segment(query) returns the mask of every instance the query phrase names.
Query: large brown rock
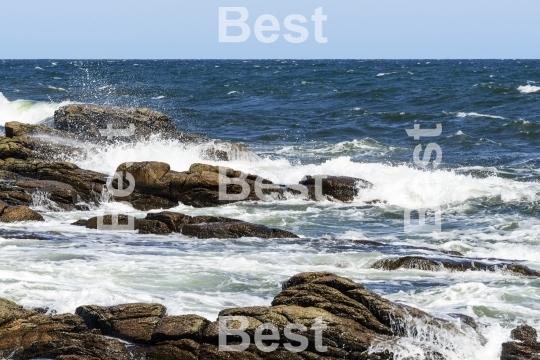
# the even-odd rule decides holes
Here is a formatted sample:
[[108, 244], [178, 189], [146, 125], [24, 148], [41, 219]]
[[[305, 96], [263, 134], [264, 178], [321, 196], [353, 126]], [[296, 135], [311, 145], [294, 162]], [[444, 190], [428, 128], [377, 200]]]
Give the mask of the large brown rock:
[[[255, 201], [264, 200], [268, 197], [280, 200], [286, 199], [286, 194], [299, 195], [298, 185], [292, 186], [274, 184], [270, 181], [251, 174], [244, 174], [240, 171], [229, 168], [197, 163], [191, 165], [189, 171], [179, 172], [171, 170], [169, 164], [157, 162], [140, 162], [136, 163], [122, 164], [116, 170], [126, 176], [126, 172], [132, 175], [135, 182], [135, 191], [128, 197], [122, 200], [128, 201], [136, 208], [142, 210], [173, 208], [178, 202], [198, 208], [218, 206], [243, 201]], [[319, 198], [349, 202], [353, 200], [358, 194], [359, 189], [373, 186], [368, 182], [360, 179], [348, 177], [322, 176], [320, 182], [314, 177], [308, 177], [300, 183], [307, 189], [306, 196], [313, 200], [323, 200]], [[123, 188], [129, 187], [129, 181], [124, 179]], [[220, 195], [220, 187], [227, 190]], [[242, 187], [241, 183], [246, 184], [246, 190]], [[321, 186], [318, 193], [317, 186]], [[236, 196], [244, 192], [243, 196]]]
[[61, 161], [78, 156], [82, 156], [91, 150], [92, 146], [83, 142], [82, 139], [73, 134], [68, 133], [56, 130], [46, 125], [32, 124], [28, 124], [16, 122], [7, 122], [5, 125], [7, 141], [16, 142], [22, 148], [20, 152], [8, 154], [9, 156], [3, 157], [0, 150], [0, 158], [11, 158], [27, 160], [39, 160], [48, 162]]
[[15, 222], [30, 221], [44, 221], [43, 217], [38, 213], [25, 206], [13, 206], [5, 207], [5, 203], [0, 204], [0, 208], [4, 207], [5, 208], [0, 213], [0, 222], [9, 223]]
[[[395, 358], [393, 352], [401, 346], [394, 346], [400, 338], [419, 339], [426, 359], [445, 359], [437, 350], [440, 345], [437, 333], [460, 341], [460, 337], [469, 341], [475, 338], [481, 343], [482, 337], [464, 321], [460, 324], [435, 318], [420, 310], [388, 301], [346, 278], [324, 273], [305, 273], [294, 276], [283, 284], [283, 289], [269, 307], [249, 307], [223, 310], [219, 316], [243, 316], [247, 322], [249, 345], [244, 352], [223, 352], [219, 347], [219, 321], [211, 322], [197, 315], [165, 316], [166, 309], [158, 304], [128, 304], [111, 307], [81, 306], [75, 311], [80, 317], [72, 315], [46, 316], [25, 310], [11, 302], [0, 300], [0, 354], [15, 353], [14, 359], [53, 358], [69, 360], [110, 359], [165, 360], [191, 359], [195, 360], [222, 359], [290, 359], [294, 360], [323, 359], [389, 360]], [[254, 335], [257, 327], [264, 323], [273, 325], [279, 333], [278, 348], [273, 352], [264, 352], [256, 347]], [[299, 354], [290, 352], [283, 346], [290, 341], [285, 336], [285, 330], [291, 323], [306, 326], [306, 331], [299, 333], [307, 338], [307, 349]], [[525, 330], [515, 336], [523, 341], [518, 346], [533, 346], [531, 331]], [[444, 343], [444, 352], [463, 345]], [[101, 334], [122, 339], [133, 344], [122, 344]], [[231, 345], [237, 344], [239, 339], [230, 335], [226, 341]], [[316, 333], [322, 334], [322, 345], [316, 342]], [[237, 328], [239, 323], [233, 320], [227, 327]]]
[[[107, 181], [107, 175], [87, 170], [81, 169], [73, 163], [65, 162], [25, 161], [11, 158], [6, 160], [0, 160], [0, 170], [18, 174], [23, 177], [43, 181], [54, 181], [48, 183], [30, 182], [26, 178], [22, 184], [27, 188], [33, 188], [35, 189], [51, 187], [59, 198], [63, 198], [67, 202], [71, 202], [75, 196], [78, 200], [86, 202], [94, 202], [101, 197], [103, 187]], [[72, 194], [74, 190], [77, 194]], [[61, 183], [66, 185], [58, 184]]]
[[4, 160], [10, 158], [23, 159], [27, 159], [32, 156], [32, 150], [26, 147], [26, 145], [23, 141], [16, 139], [12, 139], [5, 137], [0, 137], [0, 160]]
[[510, 341], [502, 344], [501, 360], [540, 360], [540, 344], [537, 339], [537, 333], [535, 329], [527, 325], [522, 325], [511, 331], [511, 338], [516, 341]]
[[[134, 142], [150, 139], [152, 137], [177, 140], [183, 143], [199, 144], [200, 153], [205, 159], [218, 161], [237, 160], [254, 160], [259, 158], [244, 146], [232, 143], [217, 141], [210, 141], [203, 137], [184, 133], [178, 130], [169, 116], [147, 108], [125, 108], [86, 104], [76, 104], [63, 107], [56, 111], [54, 117], [54, 129], [73, 134], [83, 140], [95, 143], [100, 142], [115, 142], [119, 141]], [[116, 137], [113, 132], [104, 132], [108, 129], [121, 130], [123, 134]]]
[[165, 314], [166, 310], [165, 307], [159, 304], [128, 304], [110, 307], [88, 306], [82, 306], [76, 309], [76, 314], [79, 315], [90, 329], [100, 329], [103, 334], [136, 343], [151, 343], [154, 330]]
[[76, 206], [78, 194], [73, 187], [67, 184], [56, 181], [41, 180], [26, 178], [15, 173], [0, 170], [0, 199], [11, 205], [40, 206], [44, 206], [48, 207], [52, 210], [73, 210]]
[[[220, 167], [203, 164], [193, 164], [188, 171], [184, 172], [173, 171], [168, 164], [156, 162], [137, 162], [139, 163], [122, 164], [117, 168], [117, 172], [132, 174], [135, 184], [135, 192], [124, 200], [136, 205], [145, 196], [161, 197], [173, 204], [181, 203], [199, 208], [217, 206], [242, 201], [259, 200], [255, 190], [256, 175], [243, 174], [239, 171], [223, 167], [220, 175]], [[234, 184], [233, 180], [238, 178], [244, 175], [249, 188], [245, 198], [239, 199], [220, 199], [219, 188], [222, 183], [227, 189], [227, 194], [241, 194], [243, 189], [240, 185]], [[262, 190], [266, 194], [274, 193], [282, 194], [284, 190], [279, 189], [275, 190]], [[156, 203], [154, 208], [165, 208], [162, 203]], [[125, 178], [123, 188], [129, 187], [129, 182]], [[262, 184], [273, 184], [267, 180], [262, 180]], [[149, 210], [151, 202], [147, 201], [148, 206], [145, 210]]]
[[79, 316], [69, 314], [50, 316], [24, 309], [16, 304], [0, 298], [0, 356], [12, 359], [20, 360], [42, 358], [52, 359], [62, 356], [68, 356], [63, 359], [90, 359], [113, 360], [128, 360], [129, 356], [125, 346], [120, 341], [103, 337], [99, 331], [90, 331]]
[[[54, 125], [55, 129], [76, 135], [81, 138], [95, 142], [102, 141], [105, 137], [103, 131], [107, 129], [126, 129], [133, 128], [133, 134], [126, 136], [110, 136], [110, 140], [117, 139], [132, 141], [147, 139], [154, 135], [175, 136], [178, 132], [170, 117], [158, 112], [145, 108], [140, 108], [136, 109], [85, 104], [75, 104], [62, 107], [55, 112], [54, 119]], [[187, 140], [199, 140], [199, 137], [183, 134]]]

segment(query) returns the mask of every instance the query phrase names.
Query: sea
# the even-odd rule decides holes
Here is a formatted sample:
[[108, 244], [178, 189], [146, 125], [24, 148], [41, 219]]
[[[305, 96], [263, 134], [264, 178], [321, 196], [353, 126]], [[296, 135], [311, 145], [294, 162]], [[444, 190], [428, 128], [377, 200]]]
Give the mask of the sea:
[[[92, 211], [57, 212], [38, 197], [33, 204], [47, 222], [2, 224], [2, 228], [18, 235], [0, 237], [0, 296], [29, 307], [47, 307], [62, 314], [84, 304], [109, 305], [131, 302], [155, 302], [164, 304], [172, 315], [197, 313], [214, 321], [222, 308], [269, 305], [289, 276], [308, 271], [326, 271], [350, 278], [389, 300], [405, 303], [442, 317], [455, 312], [476, 318], [486, 342], [441, 332], [429, 339], [407, 338], [400, 340], [396, 359], [423, 358], [423, 342], [439, 339], [438, 350], [449, 359], [499, 359], [501, 344], [509, 339], [511, 329], [524, 322], [540, 330], [540, 278], [520, 276], [503, 271], [485, 272], [426, 271], [411, 269], [388, 271], [371, 268], [377, 260], [410, 255], [445, 257], [440, 251], [458, 251], [470, 260], [506, 259], [540, 271], [540, 61], [530, 60], [166, 60], [32, 60], [24, 61], [0, 60], [0, 127], [9, 121], [52, 124], [53, 112], [65, 104], [86, 103], [128, 107], [147, 107], [170, 115], [180, 131], [247, 145], [258, 157], [232, 159], [224, 164], [202, 159], [197, 148], [155, 138], [134, 144], [113, 145], [70, 160], [82, 168], [111, 174], [124, 161], [160, 161], [169, 163], [173, 170], [184, 171], [197, 162], [220, 164], [285, 184], [297, 183], [306, 175], [332, 175], [357, 177], [372, 182], [373, 188], [362, 190], [352, 203], [316, 202], [293, 198], [283, 201], [248, 202], [203, 209], [180, 205], [172, 210], [192, 215], [216, 215], [230, 217], [291, 231], [299, 235], [300, 239], [196, 239], [177, 234], [166, 236], [92, 230], [69, 225], [76, 220], [102, 213], [126, 213], [144, 217], [145, 213], [106, 199]], [[424, 208], [440, 208], [441, 231], [421, 232], [405, 231], [404, 213]], [[440, 166], [419, 167], [412, 155], [419, 144], [425, 150], [429, 143], [440, 148]], [[416, 139], [406, 133], [408, 128], [435, 129], [440, 123], [441, 135]], [[371, 246], [357, 240], [377, 241], [390, 246]]]

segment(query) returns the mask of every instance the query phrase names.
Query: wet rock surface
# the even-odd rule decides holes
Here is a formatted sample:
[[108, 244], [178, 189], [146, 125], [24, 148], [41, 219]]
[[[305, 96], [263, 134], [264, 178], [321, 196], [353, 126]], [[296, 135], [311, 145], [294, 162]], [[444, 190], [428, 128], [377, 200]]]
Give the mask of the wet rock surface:
[[18, 205], [32, 206], [33, 205], [50, 205], [57, 210], [71, 210], [75, 208], [78, 197], [76, 190], [70, 185], [58, 181], [42, 180], [27, 178], [12, 172], [4, 171], [0, 171], [0, 199], [8, 204], [13, 206]]
[[505, 271], [517, 275], [540, 277], [540, 272], [531, 269], [526, 266], [517, 263], [505, 261], [498, 261], [493, 263], [489, 263], [484, 260], [461, 258], [428, 258], [420, 256], [407, 256], [405, 257], [386, 259], [381, 260], [372, 265], [372, 268], [384, 270], [412, 269], [430, 271], [440, 271], [445, 270], [462, 272], [465, 271]]
[[117, 340], [104, 337], [99, 331], [91, 330], [85, 325], [83, 319], [76, 315], [68, 314], [49, 316], [30, 310], [26, 310], [14, 303], [0, 298], [0, 355], [5, 358], [9, 358], [14, 360], [44, 358], [53, 359], [66, 355], [77, 356], [81, 359], [129, 359], [128, 352], [124, 344]]
[[[13, 359], [47, 358], [56, 359], [171, 359], [352, 359], [369, 360], [394, 358], [390, 345], [386, 350], [384, 344], [389, 344], [403, 337], [424, 337], [426, 331], [438, 330], [458, 336], [471, 337], [480, 337], [473, 328], [463, 323], [458, 327], [455, 323], [439, 319], [417, 309], [388, 301], [348, 279], [329, 273], [304, 273], [294, 276], [284, 283], [282, 292], [277, 295], [270, 307], [249, 307], [223, 310], [219, 316], [243, 316], [247, 321], [245, 332], [250, 342], [246, 350], [238, 352], [222, 352], [219, 347], [219, 321], [212, 322], [196, 315], [167, 316], [165, 308], [159, 304], [129, 304], [110, 307], [84, 306], [77, 308], [75, 316], [69, 314], [49, 316], [28, 310], [6, 300], [0, 300], [0, 354], [12, 354]], [[274, 352], [262, 352], [255, 344], [255, 332], [257, 327], [264, 323], [273, 325], [279, 333], [278, 346]], [[308, 340], [305, 352], [295, 353], [290, 352], [283, 347], [290, 342], [285, 335], [285, 328], [293, 323], [305, 326], [305, 330], [297, 333]], [[425, 355], [431, 359], [445, 359], [425, 342]], [[228, 336], [227, 345], [238, 344], [239, 338], [235, 336]], [[238, 328], [240, 323], [232, 321], [227, 324], [228, 328]], [[121, 339], [129, 343], [121, 343], [116, 339]], [[322, 342], [317, 341], [318, 332]], [[293, 340], [291, 345], [298, 346]]]
[[[146, 210], [172, 207], [179, 203], [200, 208], [218, 206], [243, 201], [257, 201], [264, 200], [268, 197], [275, 199], [285, 199], [287, 195], [302, 195], [296, 186], [278, 185], [252, 174], [245, 174], [237, 170], [205, 164], [192, 164], [189, 170], [184, 172], [173, 171], [168, 164], [157, 162], [137, 162], [139, 163], [121, 164], [116, 171], [124, 176], [127, 172], [132, 175], [135, 183], [135, 192], [130, 196], [124, 199], [140, 210]], [[308, 198], [314, 200], [322, 200], [326, 199], [350, 202], [358, 195], [359, 189], [373, 186], [368, 182], [357, 178], [343, 177], [322, 176], [317, 178], [309, 177], [298, 184], [306, 187]], [[319, 187], [322, 195], [316, 193], [316, 185], [320, 183]], [[128, 181], [124, 180], [123, 188], [130, 186]], [[223, 191], [220, 197], [220, 186]]]
[[511, 337], [514, 341], [507, 342], [502, 344], [501, 360], [536, 360], [540, 359], [540, 343], [538, 342], [537, 331], [529, 325], [522, 325], [511, 331]]
[[222, 161], [237, 159], [250, 160], [258, 157], [245, 147], [239, 144], [217, 141], [211, 141], [201, 136], [184, 133], [178, 130], [170, 117], [162, 113], [146, 108], [131, 108], [111, 107], [88, 104], [77, 104], [62, 107], [55, 112], [54, 119], [54, 129], [75, 135], [80, 139], [94, 143], [123, 141], [128, 142], [134, 142], [148, 140], [152, 137], [177, 140], [181, 142], [201, 145], [200, 154], [209, 160]]
[[[187, 236], [196, 237], [201, 239], [214, 238], [228, 239], [246, 237], [273, 238], [298, 238], [298, 236], [290, 232], [278, 229], [273, 229], [263, 225], [254, 224], [230, 218], [207, 216], [191, 216], [174, 212], [162, 212], [158, 213], [150, 213], [143, 219], [132, 219], [133, 223], [133, 230], [137, 230], [141, 234], [156, 234], [161, 235], [175, 233], [180, 233]], [[127, 215], [122, 214], [118, 215], [104, 215], [101, 220], [103, 225], [113, 225], [113, 218], [117, 218], [117, 225], [124, 226], [128, 225], [130, 219]], [[98, 229], [98, 216], [87, 220], [82, 219], [71, 225], [83, 226], [93, 229]]]
[[27, 221], [44, 221], [43, 217], [39, 214], [28, 207], [24, 206], [10, 206], [4, 202], [0, 200], [0, 222], [7, 223]]
[[[307, 187], [309, 192], [309, 198], [313, 200], [321, 200], [320, 197], [325, 197], [329, 200], [334, 199], [343, 202], [351, 202], [359, 193], [359, 189], [363, 188], [363, 189], [372, 187], [374, 185], [367, 181], [357, 178], [342, 176], [332, 176], [321, 175], [317, 176], [307, 176], [298, 183]], [[317, 194], [317, 186], [321, 188]]]
[[[94, 202], [100, 198], [103, 188], [107, 181], [107, 175], [91, 171], [81, 169], [72, 163], [62, 162], [26, 161], [16, 159], [0, 160], [0, 170], [13, 173], [20, 176], [18, 186], [16, 181], [10, 185], [33, 191], [37, 189], [54, 195], [60, 203], [72, 205], [73, 199], [89, 202]], [[36, 181], [30, 181], [29, 179], [38, 180]], [[50, 181], [47, 183], [42, 181]]]

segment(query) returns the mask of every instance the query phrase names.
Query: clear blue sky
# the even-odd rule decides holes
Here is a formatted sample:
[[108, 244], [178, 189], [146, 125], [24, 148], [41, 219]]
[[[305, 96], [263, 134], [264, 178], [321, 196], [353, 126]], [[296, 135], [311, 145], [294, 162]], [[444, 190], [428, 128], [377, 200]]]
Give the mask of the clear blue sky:
[[[540, 58], [540, 0], [189, 0], [0, 0], [2, 12], [0, 24], [0, 59], [41, 58], [53, 59], [70, 58], [92, 59], [97, 58], [177, 59], [200, 58], [381, 58], [436, 58]], [[308, 40], [300, 44], [287, 43], [282, 35], [276, 42], [269, 44], [259, 43], [253, 33], [254, 22], [262, 14], [273, 14], [282, 24], [285, 17], [292, 14], [303, 14], [309, 21], [306, 25], [309, 32]], [[244, 43], [218, 43], [218, 9], [220, 7], [246, 7], [250, 13], [247, 23], [252, 29], [252, 36]], [[329, 18], [322, 29], [329, 42], [321, 45], [315, 41], [313, 24], [310, 17], [319, 6]]]

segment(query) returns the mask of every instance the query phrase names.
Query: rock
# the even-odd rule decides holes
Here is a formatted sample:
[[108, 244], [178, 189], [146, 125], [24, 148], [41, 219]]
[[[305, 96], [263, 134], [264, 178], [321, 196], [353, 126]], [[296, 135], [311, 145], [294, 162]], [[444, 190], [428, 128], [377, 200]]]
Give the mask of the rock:
[[[315, 200], [322, 200], [317, 197], [325, 196], [330, 200], [334, 199], [343, 202], [352, 202], [358, 194], [360, 188], [368, 188], [373, 186], [373, 184], [361, 179], [343, 176], [325, 176], [327, 175], [311, 176], [308, 175], [298, 183], [307, 187], [309, 192], [310, 199]], [[317, 193], [316, 188], [317, 184], [323, 188]]]
[[0, 298], [0, 355], [14, 359], [25, 359], [44, 358], [53, 359], [63, 355], [65, 359], [91, 359], [114, 360], [126, 360], [130, 358], [125, 347], [120, 341], [106, 338], [97, 332], [89, 330], [79, 316], [68, 314], [53, 316], [48, 316], [24, 309], [16, 304]]
[[[257, 186], [261, 186], [258, 193], [263, 197], [269, 196], [275, 199], [286, 199], [285, 193], [299, 194], [301, 192], [290, 186], [273, 184], [271, 181], [261, 178], [257, 184], [258, 176], [227, 168], [198, 163], [192, 164], [189, 170], [184, 172], [173, 171], [168, 164], [157, 162], [137, 162], [139, 163], [121, 164], [116, 170], [126, 176], [126, 172], [132, 175], [135, 182], [135, 191], [128, 197], [123, 199], [141, 210], [164, 209], [173, 207], [180, 203], [198, 208], [218, 206], [243, 201], [255, 201], [262, 200], [257, 193]], [[360, 179], [347, 177], [326, 177], [322, 182], [322, 193], [331, 200], [352, 201], [358, 193], [358, 189], [372, 186], [368, 182]], [[316, 200], [314, 177], [308, 177], [300, 184], [307, 187], [311, 199]], [[244, 196], [234, 197], [244, 191], [240, 181], [247, 185]], [[220, 186], [227, 191], [222, 194], [230, 197], [220, 196]], [[124, 179], [124, 188], [130, 185], [128, 180]], [[144, 208], [138, 207], [140, 203], [144, 203]], [[164, 199], [160, 203], [159, 198]], [[114, 182], [113, 186], [118, 187]]]
[[210, 323], [208, 320], [197, 315], [186, 315], [182, 316], [167, 316], [160, 320], [160, 321], [154, 330], [152, 336], [152, 343], [158, 343], [166, 341], [172, 341], [189, 339], [201, 343], [202, 341], [203, 331]]
[[0, 199], [11, 205], [40, 206], [44, 206], [54, 210], [71, 210], [75, 209], [78, 194], [72, 186], [57, 181], [39, 180], [23, 177], [17, 174], [5, 171], [0, 171]]
[[272, 229], [262, 225], [257, 225], [245, 222], [230, 222], [231, 219], [214, 221], [211, 217], [209, 222], [185, 225], [182, 229], [182, 234], [203, 239], [215, 238], [226, 239], [246, 237], [271, 238], [298, 238], [298, 236], [287, 231], [276, 229]]
[[[114, 129], [117, 130], [125, 130], [126, 136], [109, 136], [111, 140], [119, 138], [123, 140], [132, 141], [145, 140], [156, 134], [176, 134], [177, 130], [173, 123], [171, 118], [161, 113], [144, 108], [136, 109], [131, 109], [116, 107], [109, 107], [94, 105], [75, 104], [62, 107], [55, 112], [54, 119], [54, 125], [55, 129], [76, 135], [81, 138], [92, 141], [97, 142], [101, 141], [108, 136], [105, 131]], [[134, 131], [129, 131], [131, 127]]]
[[[134, 230], [139, 230], [140, 234], [160, 234], [180, 233], [187, 236], [196, 237], [201, 239], [214, 238], [219, 238], [223, 239], [228, 238], [252, 237], [267, 238], [299, 238], [295, 234], [282, 230], [269, 228], [262, 225], [253, 224], [234, 219], [221, 217], [203, 216], [192, 217], [184, 214], [172, 212], [149, 213], [145, 219], [134, 219]], [[71, 225], [84, 226], [93, 229], [97, 229], [97, 216], [87, 220], [79, 220]], [[128, 215], [118, 215], [118, 225], [128, 225]], [[103, 225], [112, 225], [112, 215], [103, 215]]]
[[[269, 228], [265, 226], [253, 224], [233, 219], [220, 217], [202, 216], [191, 217], [183, 214], [166, 212], [155, 214], [148, 214], [146, 218], [140, 222], [143, 224], [147, 221], [160, 222], [168, 227], [173, 232], [179, 232], [187, 236], [196, 237], [202, 239], [215, 238], [219, 238], [223, 239], [228, 238], [253, 237], [266, 238], [297, 238], [298, 236], [292, 233], [282, 230]], [[147, 233], [148, 230], [141, 225], [140, 233]]]
[[25, 145], [22, 141], [8, 138], [4, 137], [0, 137], [0, 159], [4, 160], [10, 158], [23, 159], [23, 160], [27, 159], [32, 156], [32, 151], [28, 148]]
[[537, 343], [538, 335], [536, 330], [530, 326], [526, 325], [521, 325], [511, 331], [511, 338], [518, 341], [531, 344], [535, 344]]
[[145, 343], [151, 343], [154, 330], [166, 312], [166, 308], [159, 304], [128, 304], [110, 307], [88, 306], [82, 306], [76, 309], [76, 314], [82, 318], [89, 329], [100, 329], [104, 335], [114, 337], [131, 342], [144, 344]]
[[[431, 359], [445, 359], [437, 351], [437, 334], [451, 335], [457, 341], [482, 337], [464, 322], [458, 328], [451, 322], [435, 318], [426, 313], [414, 308], [390, 302], [348, 279], [329, 273], [300, 273], [285, 282], [281, 293], [277, 295], [270, 307], [249, 307], [223, 310], [219, 316], [243, 316], [247, 321], [246, 333], [250, 344], [244, 352], [224, 352], [219, 349], [219, 321], [211, 322], [197, 315], [165, 316], [166, 309], [160, 304], [129, 304], [107, 307], [90, 305], [77, 308], [76, 315], [45, 316], [23, 308], [6, 300], [0, 300], [0, 354], [14, 353], [16, 359], [53, 358], [68, 360], [109, 359], [160, 360], [197, 359], [299, 359], [348, 359], [371, 360], [393, 359], [394, 343], [403, 337], [421, 339], [425, 357]], [[256, 328], [263, 323], [274, 325], [279, 333], [278, 347], [275, 352], [266, 353], [256, 347], [254, 337]], [[285, 328], [294, 323], [305, 326], [306, 330], [299, 334], [306, 337], [308, 344], [307, 350], [299, 354], [285, 350]], [[237, 337], [228, 336], [228, 345], [237, 343]], [[226, 324], [230, 328], [236, 328], [240, 323], [233, 321]], [[114, 337], [131, 343], [124, 344], [104, 336]], [[322, 344], [316, 344], [316, 333], [321, 334]], [[457, 344], [444, 344], [448, 348], [461, 346]]]
[[0, 214], [1, 216], [3, 212], [9, 205], [4, 202], [1, 199], [0, 202]]
[[[112, 226], [113, 221], [113, 217], [117, 217], [118, 221], [117, 225], [121, 226], [125, 226], [129, 224], [129, 216], [123, 214], [119, 214], [115, 215], [107, 214], [109, 215], [103, 215], [103, 221], [102, 225]], [[78, 220], [78, 221], [72, 224], [73, 225], [84, 226], [90, 229], [98, 229], [98, 217], [93, 217], [86, 221], [82, 220]], [[138, 222], [135, 218], [133, 221], [134, 227], [132, 230], [138, 229]]]
[[537, 333], [535, 329], [527, 325], [521, 325], [511, 332], [511, 338], [517, 341], [510, 341], [502, 344], [501, 360], [540, 360], [540, 344], [537, 340]]
[[36, 212], [25, 206], [11, 206], [3, 209], [0, 218], [0, 222], [10, 223], [14, 222], [29, 221], [44, 221], [42, 216]]
[[7, 141], [17, 142], [19, 146], [23, 149], [6, 157], [25, 160], [38, 160], [47, 162], [60, 161], [87, 153], [92, 147], [82, 142], [82, 139], [73, 134], [68, 133], [56, 130], [46, 125], [31, 124], [27, 124], [16, 122], [8, 122], [6, 125], [6, 133]]
[[203, 137], [184, 133], [178, 130], [169, 116], [147, 108], [126, 108], [84, 104], [63, 106], [54, 113], [54, 125], [56, 130], [73, 134], [78, 138], [91, 143], [124, 141], [128, 142], [136, 142], [154, 137], [177, 140], [183, 143], [199, 144], [201, 155], [208, 160], [223, 161], [234, 160], [257, 160], [257, 156], [242, 145], [217, 141], [210, 141]]
[[[56, 197], [58, 201], [66, 204], [73, 201], [74, 198], [81, 201], [88, 202], [94, 202], [101, 197], [104, 186], [107, 181], [107, 175], [91, 171], [81, 169], [72, 163], [64, 162], [27, 161], [15, 159], [8, 159], [4, 161], [0, 161], [0, 170], [17, 174], [25, 178], [19, 180], [21, 185], [28, 189], [42, 189], [47, 192], [51, 193], [51, 197]], [[35, 179], [40, 181], [29, 181], [29, 179]], [[47, 184], [41, 181], [49, 181]]]
[[[140, 162], [128, 164], [121, 164], [116, 171], [123, 174], [128, 173], [132, 175], [135, 182], [135, 191], [128, 197], [122, 199], [132, 204], [136, 204], [146, 197], [153, 195], [153, 199], [147, 198], [145, 210], [163, 208], [165, 204], [174, 207], [180, 202], [186, 205], [200, 208], [217, 206], [245, 200], [249, 201], [259, 200], [255, 190], [256, 175], [246, 175], [245, 181], [249, 186], [249, 191], [243, 199], [220, 200], [219, 191], [220, 183], [227, 188], [227, 194], [242, 194], [242, 186], [230, 182], [243, 175], [240, 171], [222, 167], [224, 175], [219, 174], [219, 167], [205, 164], [192, 164], [189, 171], [183, 172], [172, 171], [168, 164], [156, 162]], [[263, 190], [264, 194], [278, 193], [283, 194], [282, 188], [275, 190]], [[128, 180], [124, 179], [124, 188], [130, 185]], [[273, 184], [267, 180], [261, 180], [263, 184]], [[165, 199], [163, 201], [152, 203], [159, 198]], [[112, 186], [117, 187], [114, 181]]]
[[[263, 323], [271, 323], [277, 327], [282, 339], [285, 326], [291, 323], [303, 324], [309, 330], [319, 318], [328, 327], [323, 332], [323, 345], [327, 347], [327, 352], [319, 352], [314, 347], [314, 330], [303, 333], [309, 340], [308, 350], [302, 354], [302, 358], [315, 359], [319, 356], [326, 358], [361, 359], [392, 359], [391, 346], [384, 350], [384, 345], [399, 337], [416, 332], [416, 336], [422, 338], [428, 331], [448, 331], [460, 336], [479, 336], [465, 323], [462, 329], [455, 328], [452, 324], [435, 318], [419, 310], [390, 302], [376, 295], [348, 279], [328, 273], [303, 273], [293, 277], [283, 284], [283, 291], [275, 298], [270, 307], [255, 307], [223, 310], [219, 316], [246, 316], [249, 325], [246, 331], [250, 336], [251, 342], [256, 327]], [[214, 322], [208, 326], [205, 332], [206, 343], [216, 344], [218, 325]], [[425, 348], [428, 358], [443, 359], [436, 353], [436, 348]], [[265, 355], [251, 348], [246, 351], [252, 352], [263, 359]], [[368, 355], [366, 350], [378, 345], [379, 349]], [[292, 358], [291, 354], [284, 353], [282, 358]], [[424, 324], [418, 326], [412, 324]]]
[[411, 269], [431, 271], [437, 271], [446, 270], [463, 272], [464, 271], [506, 271], [518, 275], [540, 277], [540, 272], [531, 269], [523, 265], [507, 262], [499, 262], [490, 264], [473, 259], [452, 259], [434, 258], [432, 259], [419, 256], [407, 256], [398, 258], [380, 260], [373, 264], [372, 268], [384, 270]]

